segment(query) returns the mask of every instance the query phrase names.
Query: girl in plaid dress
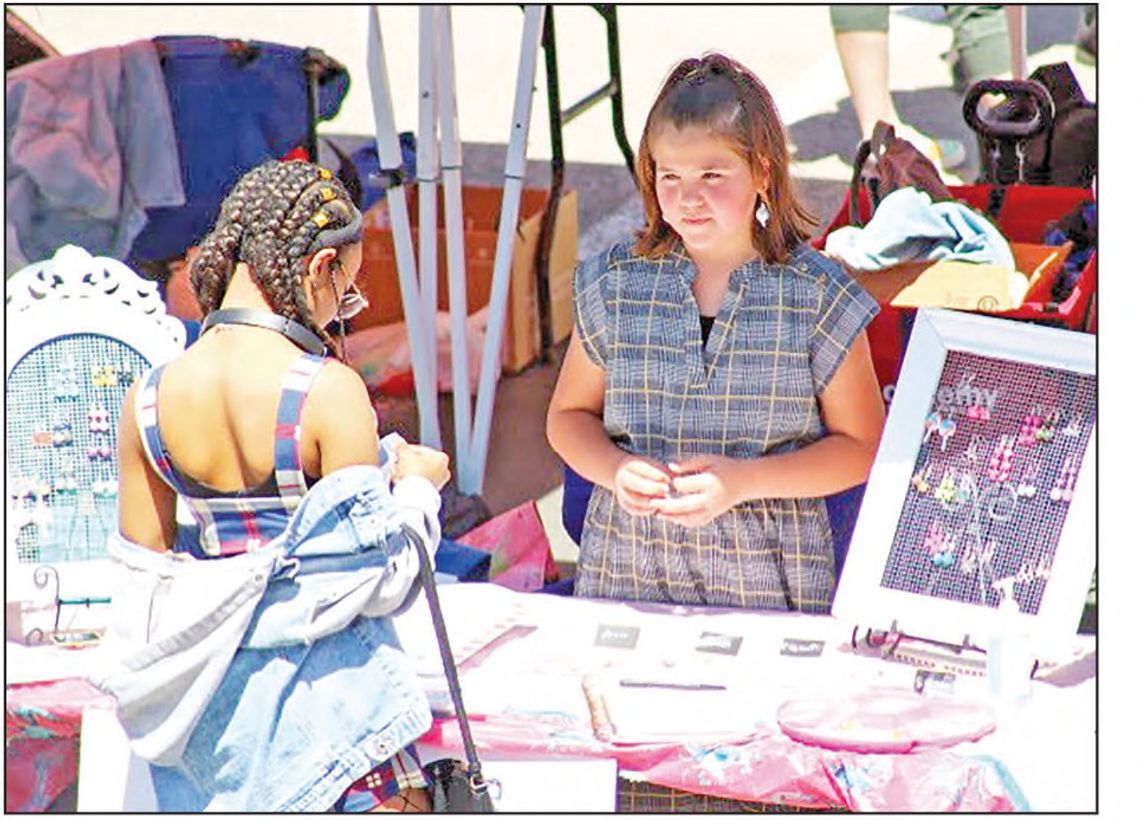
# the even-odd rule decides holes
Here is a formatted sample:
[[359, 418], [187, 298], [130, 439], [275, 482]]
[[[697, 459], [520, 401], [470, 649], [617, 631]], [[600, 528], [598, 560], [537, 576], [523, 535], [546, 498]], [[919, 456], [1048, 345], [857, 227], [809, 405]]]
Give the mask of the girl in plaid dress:
[[769, 92], [749, 70], [721, 54], [682, 61], [668, 76], [650, 112], [638, 152], [637, 175], [648, 225], [639, 236], [580, 264], [575, 276], [574, 329], [548, 413], [547, 430], [551, 444], [569, 466], [596, 485], [587, 507], [574, 593], [594, 597], [816, 612], [828, 611], [835, 581], [831, 534], [823, 497], [866, 480], [885, 418], [864, 329], [877, 310], [876, 302], [837, 265], [805, 244], [814, 221], [797, 200], [791, 184], [787, 141]]
[[[364, 305], [355, 283], [362, 261], [362, 219], [344, 187], [328, 170], [309, 163], [270, 161], [245, 174], [223, 202], [217, 224], [204, 241], [190, 275], [205, 318], [203, 335], [185, 353], [129, 388], [124, 400], [119, 433], [119, 526], [123, 537], [150, 549], [182, 551], [206, 561], [258, 549], [283, 532], [305, 491], [321, 477], [351, 465], [377, 465], [376, 417], [360, 377], [342, 361], [324, 355], [337, 345], [324, 328], [335, 318], [346, 319]], [[330, 808], [340, 811], [429, 810], [427, 783], [411, 745], [361, 775]], [[450, 477], [446, 453], [408, 444], [399, 452], [393, 480], [422, 476], [440, 489]], [[200, 529], [192, 543], [176, 542], [175, 503], [181, 497]], [[266, 721], [277, 720], [272, 704], [266, 704]]]

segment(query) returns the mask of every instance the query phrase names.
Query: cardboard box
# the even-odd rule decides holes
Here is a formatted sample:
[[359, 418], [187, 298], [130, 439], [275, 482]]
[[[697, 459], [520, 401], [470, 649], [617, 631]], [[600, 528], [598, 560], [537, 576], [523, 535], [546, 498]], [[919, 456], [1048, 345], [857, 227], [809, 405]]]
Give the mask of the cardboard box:
[[[535, 275], [535, 263], [542, 220], [548, 197], [547, 190], [523, 189], [520, 203], [519, 222], [514, 245], [504, 333], [503, 365], [507, 372], [518, 372], [537, 358], [540, 344]], [[392, 233], [387, 218], [385, 199], [366, 213], [364, 235], [364, 257], [360, 287], [371, 305], [351, 322], [355, 330], [404, 320]], [[463, 186], [464, 246], [468, 315], [484, 307], [489, 301], [503, 190], [497, 187]], [[553, 337], [556, 342], [568, 337], [572, 322], [572, 278], [577, 259], [577, 193], [571, 190], [562, 192], [557, 210], [548, 266]], [[447, 258], [442, 185], [437, 190], [438, 309], [448, 311]], [[417, 265], [419, 258], [418, 206], [415, 186], [408, 186], [408, 200]]]
[[996, 265], [972, 263], [955, 260], [908, 262], [875, 271], [852, 271], [853, 276], [879, 303], [900, 307], [939, 307], [988, 312], [1006, 311], [1020, 307], [1030, 294], [1035, 294], [1043, 283], [1050, 287], [1073, 245], [1050, 246], [1011, 242], [1016, 270]]

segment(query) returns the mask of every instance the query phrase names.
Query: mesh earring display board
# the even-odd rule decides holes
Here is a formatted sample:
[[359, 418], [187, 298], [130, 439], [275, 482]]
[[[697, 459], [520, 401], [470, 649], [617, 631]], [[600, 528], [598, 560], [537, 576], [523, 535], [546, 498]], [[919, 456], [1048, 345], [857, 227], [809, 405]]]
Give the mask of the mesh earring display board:
[[1025, 629], [1042, 641], [1076, 632], [1095, 565], [1094, 497], [1097, 410], [1094, 336], [976, 314], [922, 308], [918, 315], [832, 609], [837, 617], [874, 630], [888, 630], [958, 646], [978, 646], [991, 634], [998, 604], [1006, 593], [1014, 597]]
[[83, 561], [105, 557], [107, 538], [117, 529], [117, 433], [121, 402], [128, 387], [150, 364], [132, 347], [105, 335], [75, 334], [57, 337], [28, 351], [13, 367], [7, 377], [6, 461], [8, 490], [7, 539], [17, 564], [32, 565], [47, 562]]
[[996, 608], [1002, 594], [992, 583], [1013, 576], [1012, 591], [1022, 612], [1037, 614], [1072, 498], [1072, 485], [1081, 466], [1095, 419], [1096, 377], [1027, 364], [1002, 361], [963, 351], [950, 351], [924, 423], [922, 443], [880, 583], [882, 587]]

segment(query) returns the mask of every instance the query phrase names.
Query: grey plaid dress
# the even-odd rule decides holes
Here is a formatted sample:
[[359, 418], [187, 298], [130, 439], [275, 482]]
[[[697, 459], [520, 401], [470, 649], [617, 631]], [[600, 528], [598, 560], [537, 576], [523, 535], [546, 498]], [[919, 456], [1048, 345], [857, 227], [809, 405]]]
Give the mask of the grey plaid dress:
[[[668, 463], [706, 452], [744, 459], [796, 450], [823, 436], [817, 399], [848, 352], [855, 337], [879, 310], [874, 300], [837, 265], [806, 245], [799, 247], [782, 266], [753, 261], [735, 270], [706, 347], [702, 347], [698, 309], [690, 288], [697, 269], [680, 245], [658, 260], [639, 257], [628, 241], [580, 264], [575, 276], [575, 325], [588, 356], [606, 371], [603, 422], [607, 433], [619, 448]], [[743, 502], [700, 528], [685, 528], [658, 518], [629, 516], [609, 490], [596, 486], [587, 506], [574, 592], [582, 596], [690, 604], [827, 612], [834, 586], [834, 560], [830, 527], [823, 499], [767, 499]]]

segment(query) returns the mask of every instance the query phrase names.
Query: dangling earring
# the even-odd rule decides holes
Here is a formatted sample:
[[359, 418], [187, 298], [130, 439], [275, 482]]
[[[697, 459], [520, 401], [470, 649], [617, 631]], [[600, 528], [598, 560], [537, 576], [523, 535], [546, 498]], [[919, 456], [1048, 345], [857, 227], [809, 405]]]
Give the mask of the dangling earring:
[[766, 227], [770, 219], [770, 212], [768, 207], [762, 199], [755, 212], [755, 218], [762, 229]]

